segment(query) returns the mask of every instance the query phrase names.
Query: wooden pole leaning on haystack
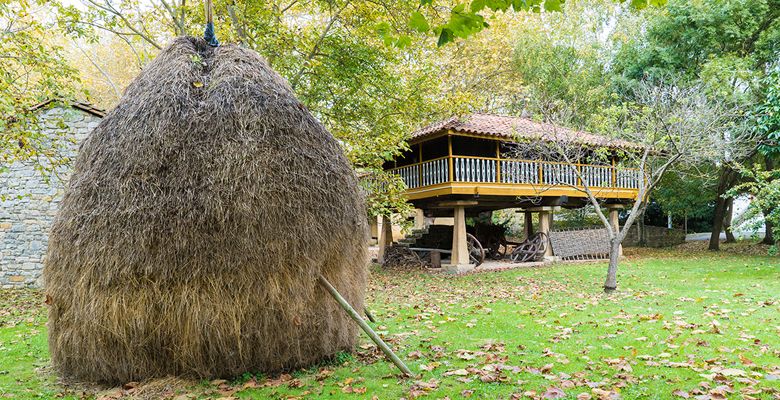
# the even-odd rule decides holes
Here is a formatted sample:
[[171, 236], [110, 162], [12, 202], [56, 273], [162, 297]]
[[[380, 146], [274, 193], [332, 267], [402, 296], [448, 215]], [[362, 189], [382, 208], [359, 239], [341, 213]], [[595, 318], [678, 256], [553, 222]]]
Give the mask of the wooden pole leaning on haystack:
[[364, 312], [366, 316], [369, 320], [370, 322], [375, 323], [376, 323], [376, 320], [372, 313], [367, 309], [364, 309]]
[[339, 293], [324, 276], [320, 275], [319, 280], [320, 284], [328, 291], [347, 313], [361, 328], [395, 365], [407, 376], [413, 376], [411, 371], [403, 362], [363, 319], [346, 300]]

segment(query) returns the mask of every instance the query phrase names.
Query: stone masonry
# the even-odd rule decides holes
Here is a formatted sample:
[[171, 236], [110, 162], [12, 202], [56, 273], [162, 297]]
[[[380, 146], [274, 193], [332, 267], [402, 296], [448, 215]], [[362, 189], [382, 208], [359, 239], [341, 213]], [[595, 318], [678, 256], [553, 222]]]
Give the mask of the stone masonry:
[[[63, 192], [64, 182], [69, 175], [69, 168], [62, 169], [48, 180], [28, 162], [17, 162], [0, 171], [0, 288], [41, 286], [41, 274], [47, 247], [49, 231]], [[102, 113], [85, 105], [77, 105], [73, 107], [60, 107], [41, 111], [42, 126], [46, 135], [57, 135], [59, 121], [64, 122], [65, 126], [63, 155], [74, 161], [79, 145], [99, 122]]]

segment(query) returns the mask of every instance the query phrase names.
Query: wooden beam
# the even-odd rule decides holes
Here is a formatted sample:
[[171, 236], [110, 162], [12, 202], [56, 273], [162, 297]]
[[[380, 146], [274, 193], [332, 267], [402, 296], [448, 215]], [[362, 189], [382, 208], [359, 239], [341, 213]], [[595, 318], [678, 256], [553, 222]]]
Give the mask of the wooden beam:
[[473, 206], [478, 205], [478, 201], [464, 200], [458, 200], [456, 201], [446, 201], [438, 203], [437, 207], [452, 207]]
[[360, 327], [369, 337], [383, 352], [406, 376], [414, 376], [411, 371], [390, 348], [376, 333], [362, 318], [354, 309], [327, 280], [324, 276], [320, 275], [319, 282], [332, 296], [346, 312]]
[[[418, 188], [410, 189], [404, 193], [408, 200], [416, 200], [449, 195], [473, 195], [478, 192], [482, 196], [503, 196], [514, 197], [523, 196], [546, 197], [558, 197], [564, 195], [574, 198], [586, 198], [587, 196], [584, 192], [565, 186], [545, 188], [541, 188], [537, 185], [531, 184], [508, 184], [486, 183], [450, 182]], [[613, 189], [605, 188], [603, 189], [592, 189], [597, 198], [617, 200], [633, 200], [637, 199], [638, 189], [623, 189], [619, 188]]]
[[537, 206], [539, 207], [534, 207], [525, 209], [524, 211], [533, 212], [551, 212], [560, 211], [561, 207], [559, 206]]

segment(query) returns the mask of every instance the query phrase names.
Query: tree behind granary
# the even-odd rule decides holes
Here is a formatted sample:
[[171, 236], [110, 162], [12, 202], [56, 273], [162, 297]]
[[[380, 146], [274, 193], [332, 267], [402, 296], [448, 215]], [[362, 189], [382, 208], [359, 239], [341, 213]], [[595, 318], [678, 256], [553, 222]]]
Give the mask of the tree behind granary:
[[[760, 80], [770, 70], [766, 67], [777, 59], [777, 53], [780, 48], [780, 9], [776, 0], [760, 0], [738, 1], [705, 0], [694, 2], [683, 0], [670, 0], [664, 12], [651, 17], [641, 36], [619, 49], [611, 67], [619, 78], [615, 80], [621, 86], [630, 86], [643, 79], [662, 77], [669, 74], [680, 74], [691, 82], [700, 81], [707, 95], [748, 111], [765, 96]], [[753, 164], [756, 153], [755, 145], [752, 154], [739, 158], [735, 156], [728, 162], [717, 164], [716, 178], [712, 200], [715, 206], [709, 245], [709, 250], [718, 250], [720, 234], [724, 227], [724, 221], [729, 219], [727, 192], [743, 178], [733, 167], [735, 163], [743, 166]]]
[[[643, 82], [633, 90], [633, 101], [609, 108], [596, 118], [596, 124], [609, 140], [598, 146], [582, 142], [569, 130], [558, 127], [570, 118], [563, 112], [545, 115], [549, 129], [541, 140], [520, 142], [517, 152], [524, 156], [531, 154], [539, 158], [561, 162], [565, 166], [559, 173], [576, 176], [578, 184], [570, 187], [583, 193], [593, 208], [608, 233], [610, 253], [609, 264], [604, 286], [605, 293], [616, 290], [621, 244], [637, 218], [641, 216], [647, 206], [652, 192], [673, 165], [696, 167], [705, 161], [719, 160], [727, 150], [730, 137], [738, 136], [745, 139], [744, 128], [734, 123], [733, 112], [725, 104], [708, 99], [697, 86], [680, 86], [672, 78], [666, 83], [655, 84]], [[606, 205], [600, 197], [598, 183], [577, 166], [582, 163], [608, 165], [613, 155], [622, 161], [616, 167], [616, 176], [634, 175], [638, 193], [628, 212], [628, 216], [622, 227], [615, 227], [602, 209]]]

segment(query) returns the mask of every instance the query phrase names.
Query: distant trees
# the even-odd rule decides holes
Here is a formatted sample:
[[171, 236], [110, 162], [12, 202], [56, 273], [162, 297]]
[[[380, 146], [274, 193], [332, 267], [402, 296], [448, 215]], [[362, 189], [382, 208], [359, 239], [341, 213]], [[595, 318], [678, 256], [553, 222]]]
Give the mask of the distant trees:
[[[671, 0], [664, 11], [649, 19], [647, 33], [622, 48], [615, 58], [616, 87], [627, 91], [639, 81], [649, 79], [664, 79], [671, 74], [678, 75], [690, 82], [698, 82], [709, 97], [743, 110], [733, 117], [738, 120], [749, 120], [754, 106], [764, 98], [766, 86], [760, 82], [780, 53], [780, 3], [776, 0], [743, 0], [726, 2], [715, 0], [692, 2], [681, 0]], [[719, 247], [719, 236], [725, 220], [729, 221], [728, 208], [729, 201], [727, 193], [740, 181], [741, 175], [733, 168], [734, 164], [748, 165], [758, 153], [759, 141], [748, 143], [738, 140], [731, 140], [737, 151], [725, 150], [723, 157], [713, 165], [718, 168], [713, 181], [715, 211], [709, 248], [716, 251]], [[749, 151], [743, 151], [746, 144], [753, 147]]]

